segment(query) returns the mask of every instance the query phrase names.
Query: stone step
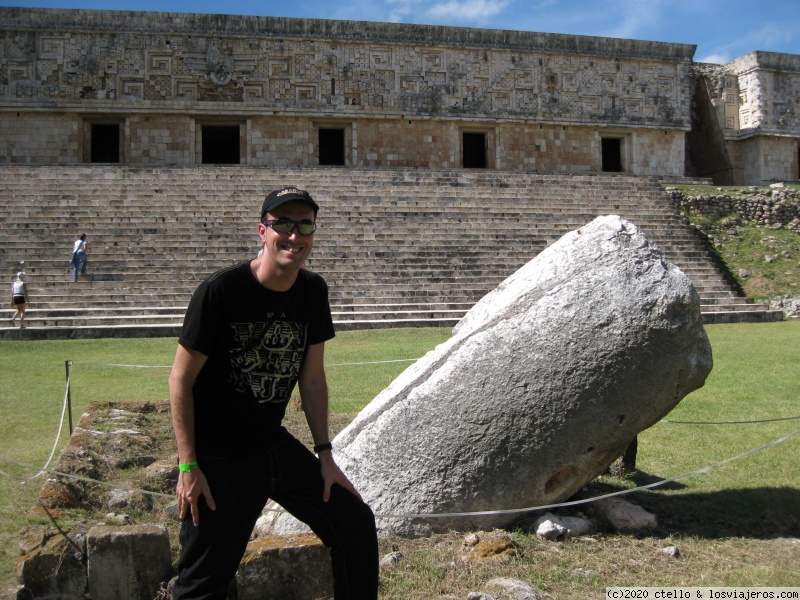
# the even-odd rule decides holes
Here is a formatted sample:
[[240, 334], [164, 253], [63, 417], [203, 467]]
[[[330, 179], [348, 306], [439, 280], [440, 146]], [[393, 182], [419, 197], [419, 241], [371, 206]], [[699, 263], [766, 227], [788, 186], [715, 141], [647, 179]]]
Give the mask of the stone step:
[[[65, 324], [59, 321], [26, 319], [26, 329], [21, 331], [16, 327], [0, 327], [0, 339], [57, 339], [91, 337], [178, 337], [182, 319], [167, 320], [143, 319], [141, 322], [96, 318], [83, 320], [79, 322], [71, 321]], [[371, 312], [346, 315], [334, 314], [334, 323], [337, 330], [372, 328], [433, 326], [454, 326], [463, 315], [459, 310], [448, 313], [421, 311], [400, 311], [392, 314]], [[761, 310], [754, 308], [744, 312], [738, 305], [735, 310], [727, 310], [723, 308], [708, 310], [703, 306], [702, 318], [704, 323], [757, 322], [771, 322], [783, 320], [783, 311]]]
[[778, 322], [785, 318], [783, 311], [770, 310], [752, 311], [742, 311], [737, 308], [736, 310], [726, 311], [702, 312], [702, 320], [704, 324], [744, 323]]
[[[753, 304], [754, 302], [750, 299], [737, 294], [729, 289], [722, 289], [719, 287], [714, 287], [716, 288], [703, 289], [703, 293], [701, 296], [701, 303], [711, 303], [720, 300], [729, 300], [735, 302], [740, 302]], [[695, 286], [695, 288], [699, 293], [700, 289]]]
[[[32, 312], [26, 313], [25, 324], [27, 328], [41, 327], [45, 328], [92, 327], [168, 325], [181, 326], [183, 322], [183, 313], [167, 314], [159, 312], [136, 314], [118, 314], [112, 311], [108, 314], [66, 315], [51, 315]], [[370, 321], [390, 321], [397, 322], [403, 320], [426, 321], [436, 321], [449, 320], [455, 323], [463, 317], [467, 310], [396, 310], [392, 311], [375, 310], [369, 311], [348, 312], [332, 311], [334, 323], [348, 323]], [[6, 325], [10, 328], [14, 328], [9, 316]]]
[[[10, 316], [13, 311], [6, 311], [9, 317], [4, 320], [6, 326], [0, 325], [0, 339], [55, 339], [105, 337], [178, 337], [183, 320], [183, 309], [175, 314], [157, 310], [148, 315], [145, 311], [125, 316], [114, 315], [112, 310], [106, 315], [91, 314], [88, 310], [82, 316], [50, 315], [32, 310], [26, 313], [25, 328], [21, 329], [11, 324]], [[384, 306], [378, 305], [351, 305], [348, 310], [333, 310], [332, 314], [335, 327], [338, 331], [368, 328], [439, 326], [454, 326], [463, 316], [470, 307], [454, 308], [443, 308], [439, 305], [428, 305], [416, 304], [417, 310], [410, 309], [405, 305]]]
[[[154, 322], [167, 320], [173, 309], [183, 310], [198, 283], [218, 268], [252, 257], [259, 248], [253, 219], [260, 199], [268, 191], [291, 181], [309, 189], [322, 206], [320, 234], [308, 266], [327, 277], [334, 312], [341, 304], [374, 303], [373, 309], [342, 309], [344, 327], [426, 322], [447, 324], [553, 241], [602, 214], [619, 214], [639, 225], [694, 282], [706, 312], [724, 313], [727, 306], [749, 315], [759, 308], [736, 296], [708, 256], [706, 248], [660, 190], [656, 179], [625, 176], [542, 176], [523, 173], [354, 169], [350, 170], [306, 169], [80, 167], [0, 167], [0, 269], [13, 274], [23, 259], [29, 276], [33, 307], [63, 312], [44, 315], [54, 332], [70, 329], [56, 324], [68, 319], [96, 319], [74, 331], [106, 331], [98, 320], [125, 322], [149, 315]], [[72, 285], [66, 262], [75, 234], [85, 231], [90, 236], [89, 276]], [[169, 332], [175, 325], [161, 323], [146, 331]], [[440, 301], [459, 303], [457, 308], [434, 307]], [[137, 327], [120, 324], [127, 336]], [[38, 329], [32, 308], [30, 330]], [[389, 306], [401, 303], [423, 304], [415, 307]], [[94, 313], [73, 312], [87, 305]]]
[[768, 309], [764, 305], [748, 302], [744, 299], [740, 302], [736, 302], [733, 298], [726, 301], [722, 301], [718, 303], [708, 303], [704, 300], [701, 304], [701, 312], [724, 312], [729, 311], [752, 312], [760, 312]]

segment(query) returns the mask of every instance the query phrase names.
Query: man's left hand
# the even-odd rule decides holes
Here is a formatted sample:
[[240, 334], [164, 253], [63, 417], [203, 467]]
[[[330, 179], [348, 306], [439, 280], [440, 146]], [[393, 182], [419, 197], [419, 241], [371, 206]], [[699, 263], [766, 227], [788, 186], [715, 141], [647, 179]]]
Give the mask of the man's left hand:
[[322, 452], [320, 457], [321, 469], [321, 474], [324, 482], [323, 497], [323, 501], [327, 503], [330, 498], [331, 490], [332, 485], [337, 484], [357, 497], [358, 499], [364, 501], [354, 486], [338, 466], [335, 462], [330, 451]]

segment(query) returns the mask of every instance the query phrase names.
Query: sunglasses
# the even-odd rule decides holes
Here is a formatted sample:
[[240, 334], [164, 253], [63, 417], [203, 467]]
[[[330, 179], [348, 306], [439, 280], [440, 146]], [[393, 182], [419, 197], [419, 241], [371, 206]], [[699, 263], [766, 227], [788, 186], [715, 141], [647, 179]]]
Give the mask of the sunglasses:
[[310, 235], [314, 233], [317, 228], [316, 224], [310, 221], [302, 221], [298, 222], [283, 218], [276, 219], [269, 219], [262, 221], [264, 225], [271, 228], [277, 232], [286, 234], [290, 234], [296, 228], [300, 235]]

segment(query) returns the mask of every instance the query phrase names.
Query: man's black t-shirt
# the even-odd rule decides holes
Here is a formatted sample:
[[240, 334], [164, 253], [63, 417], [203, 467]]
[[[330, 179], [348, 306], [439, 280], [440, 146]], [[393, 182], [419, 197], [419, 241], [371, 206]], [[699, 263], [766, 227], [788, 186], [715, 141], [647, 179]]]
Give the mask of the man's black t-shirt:
[[309, 346], [324, 342], [334, 337], [327, 285], [323, 278], [305, 269], [299, 269], [297, 281], [286, 293], [267, 290], [253, 277], [249, 261], [217, 272], [199, 286], [188, 307], [179, 341], [185, 348], [200, 352], [209, 357], [193, 387], [195, 414], [195, 447], [198, 454], [221, 456], [245, 453], [267, 445], [279, 428]]

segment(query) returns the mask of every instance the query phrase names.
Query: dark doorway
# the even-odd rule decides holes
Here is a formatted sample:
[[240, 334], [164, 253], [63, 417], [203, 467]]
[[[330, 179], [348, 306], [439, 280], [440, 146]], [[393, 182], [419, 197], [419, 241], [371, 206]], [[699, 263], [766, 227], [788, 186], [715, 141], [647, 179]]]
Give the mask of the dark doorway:
[[487, 168], [486, 145], [486, 133], [480, 133], [464, 132], [462, 137], [463, 155], [463, 168]]
[[344, 129], [324, 129], [320, 128], [318, 149], [319, 153], [319, 165], [324, 166], [345, 166], [345, 133]]
[[202, 127], [202, 164], [240, 164], [240, 129], [238, 125], [228, 126], [215, 126], [207, 125]]
[[622, 140], [619, 138], [601, 138], [602, 166], [602, 172], [623, 172], [622, 157]]
[[120, 163], [120, 128], [119, 124], [91, 124], [90, 158], [90, 162], [95, 163]]

